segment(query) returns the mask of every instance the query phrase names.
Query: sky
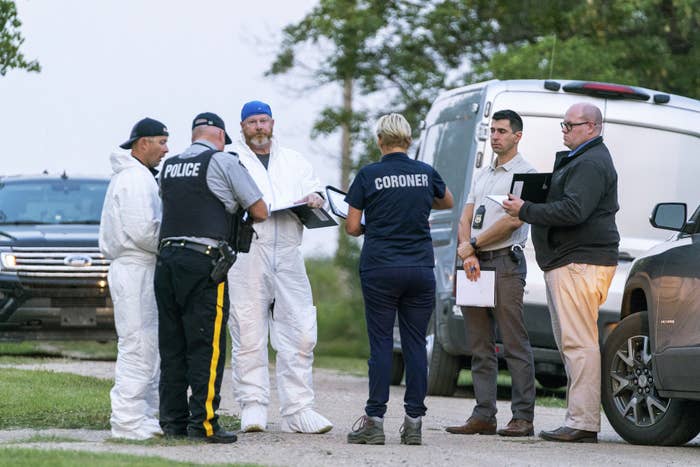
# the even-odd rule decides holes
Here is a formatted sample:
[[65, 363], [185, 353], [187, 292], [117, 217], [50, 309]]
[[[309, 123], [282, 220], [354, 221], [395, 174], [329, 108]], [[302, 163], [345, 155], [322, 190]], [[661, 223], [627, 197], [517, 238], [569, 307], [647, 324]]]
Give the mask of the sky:
[[[191, 119], [199, 112], [212, 111], [223, 117], [233, 138], [239, 132], [241, 105], [250, 100], [262, 100], [270, 104], [275, 122], [275, 133], [282, 144], [302, 152], [311, 162], [323, 185], [338, 185], [339, 139], [310, 140], [309, 134], [314, 118], [324, 106], [339, 104], [341, 95], [334, 88], [300, 94], [291, 90], [305, 84], [292, 77], [265, 78], [264, 73], [273, 61], [284, 26], [299, 20], [316, 4], [316, 0], [268, 0], [261, 2], [214, 0], [185, 1], [159, 0], [16, 0], [24, 42], [21, 50], [28, 60], [37, 59], [43, 68], [39, 74], [13, 69], [0, 79], [0, 126], [4, 148], [0, 160], [0, 174], [55, 173], [110, 175], [108, 156], [113, 149], [127, 139], [134, 123], [146, 115], [164, 122], [170, 131], [168, 156], [177, 154], [190, 144]], [[306, 231], [303, 251], [307, 254], [333, 254], [337, 227]]]

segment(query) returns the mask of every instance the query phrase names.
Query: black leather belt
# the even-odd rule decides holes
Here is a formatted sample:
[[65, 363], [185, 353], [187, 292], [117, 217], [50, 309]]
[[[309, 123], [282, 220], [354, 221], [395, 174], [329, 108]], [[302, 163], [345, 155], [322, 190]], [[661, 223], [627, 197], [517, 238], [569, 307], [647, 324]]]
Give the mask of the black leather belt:
[[516, 248], [522, 250], [522, 247], [518, 244], [510, 246], [494, 250], [484, 251], [477, 251], [476, 254], [479, 260], [483, 260], [487, 261], [502, 256], [510, 254], [512, 249]]
[[202, 244], [186, 240], [163, 240], [160, 245], [160, 249], [167, 247], [185, 248], [199, 253], [204, 254], [213, 258], [218, 258], [220, 253], [217, 247]]

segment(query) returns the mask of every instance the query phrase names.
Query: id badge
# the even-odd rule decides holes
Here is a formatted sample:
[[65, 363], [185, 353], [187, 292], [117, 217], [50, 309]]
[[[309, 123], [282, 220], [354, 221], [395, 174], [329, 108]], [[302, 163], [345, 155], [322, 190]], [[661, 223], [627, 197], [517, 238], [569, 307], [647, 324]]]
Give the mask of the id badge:
[[483, 204], [479, 206], [475, 212], [472, 227], [474, 229], [482, 229], [485, 213], [485, 207]]

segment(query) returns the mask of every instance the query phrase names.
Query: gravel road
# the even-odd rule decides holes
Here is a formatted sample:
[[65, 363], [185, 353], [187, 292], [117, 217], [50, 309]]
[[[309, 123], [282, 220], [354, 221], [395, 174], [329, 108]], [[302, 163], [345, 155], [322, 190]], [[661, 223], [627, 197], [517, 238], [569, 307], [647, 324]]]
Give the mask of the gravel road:
[[[116, 452], [153, 456], [194, 463], [224, 463], [243, 462], [280, 466], [358, 466], [367, 465], [400, 466], [426, 465], [445, 466], [569, 465], [584, 466], [619, 465], [697, 465], [700, 454], [700, 436], [684, 447], [648, 447], [627, 445], [612, 429], [603, 415], [603, 426], [598, 445], [549, 443], [534, 437], [509, 439], [496, 436], [469, 436], [449, 435], [444, 430], [445, 426], [462, 423], [473, 406], [474, 400], [464, 397], [449, 398], [429, 397], [426, 402], [429, 410], [423, 422], [423, 446], [404, 446], [399, 444], [399, 428], [403, 420], [402, 396], [404, 387], [392, 387], [391, 398], [385, 421], [387, 444], [383, 446], [347, 445], [344, 439], [354, 421], [361, 415], [367, 391], [367, 379], [324, 369], [315, 369], [315, 383], [318, 410], [334, 422], [336, 428], [324, 435], [287, 434], [279, 432], [279, 417], [275, 396], [270, 411], [269, 430], [264, 433], [240, 434], [238, 442], [230, 445], [210, 445], [146, 446], [103, 442], [109, 438], [109, 431], [79, 430], [14, 430], [0, 431], [0, 441], [3, 445], [34, 446], [38, 448]], [[17, 368], [42, 369], [108, 378], [113, 376], [113, 362], [91, 362], [60, 361], [37, 365], [18, 365]], [[536, 407], [535, 430], [557, 428], [563, 420], [564, 409]], [[229, 372], [226, 373], [222, 390], [221, 413], [238, 414], [238, 408], [233, 399]], [[67, 437], [82, 440], [78, 442], [56, 443], [51, 442], [27, 443], [26, 439], [36, 435]], [[499, 426], [506, 424], [510, 418], [509, 403], [500, 402], [498, 420]]]

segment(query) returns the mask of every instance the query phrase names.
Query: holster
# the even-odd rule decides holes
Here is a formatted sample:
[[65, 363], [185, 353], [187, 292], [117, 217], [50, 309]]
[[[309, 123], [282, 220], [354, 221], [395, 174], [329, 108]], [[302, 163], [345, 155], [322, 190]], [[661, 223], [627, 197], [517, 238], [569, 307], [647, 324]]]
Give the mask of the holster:
[[249, 253], [254, 234], [257, 238], [257, 234], [253, 226], [253, 220], [251, 216], [247, 215], [247, 211], [240, 209], [234, 216], [232, 228], [232, 234], [229, 242], [233, 247], [236, 253]]
[[230, 247], [228, 243], [224, 241], [220, 241], [217, 245], [219, 252], [219, 256], [212, 268], [210, 275], [211, 279], [216, 283], [219, 283], [225, 280], [228, 272], [235, 262], [237, 258], [236, 252]]

